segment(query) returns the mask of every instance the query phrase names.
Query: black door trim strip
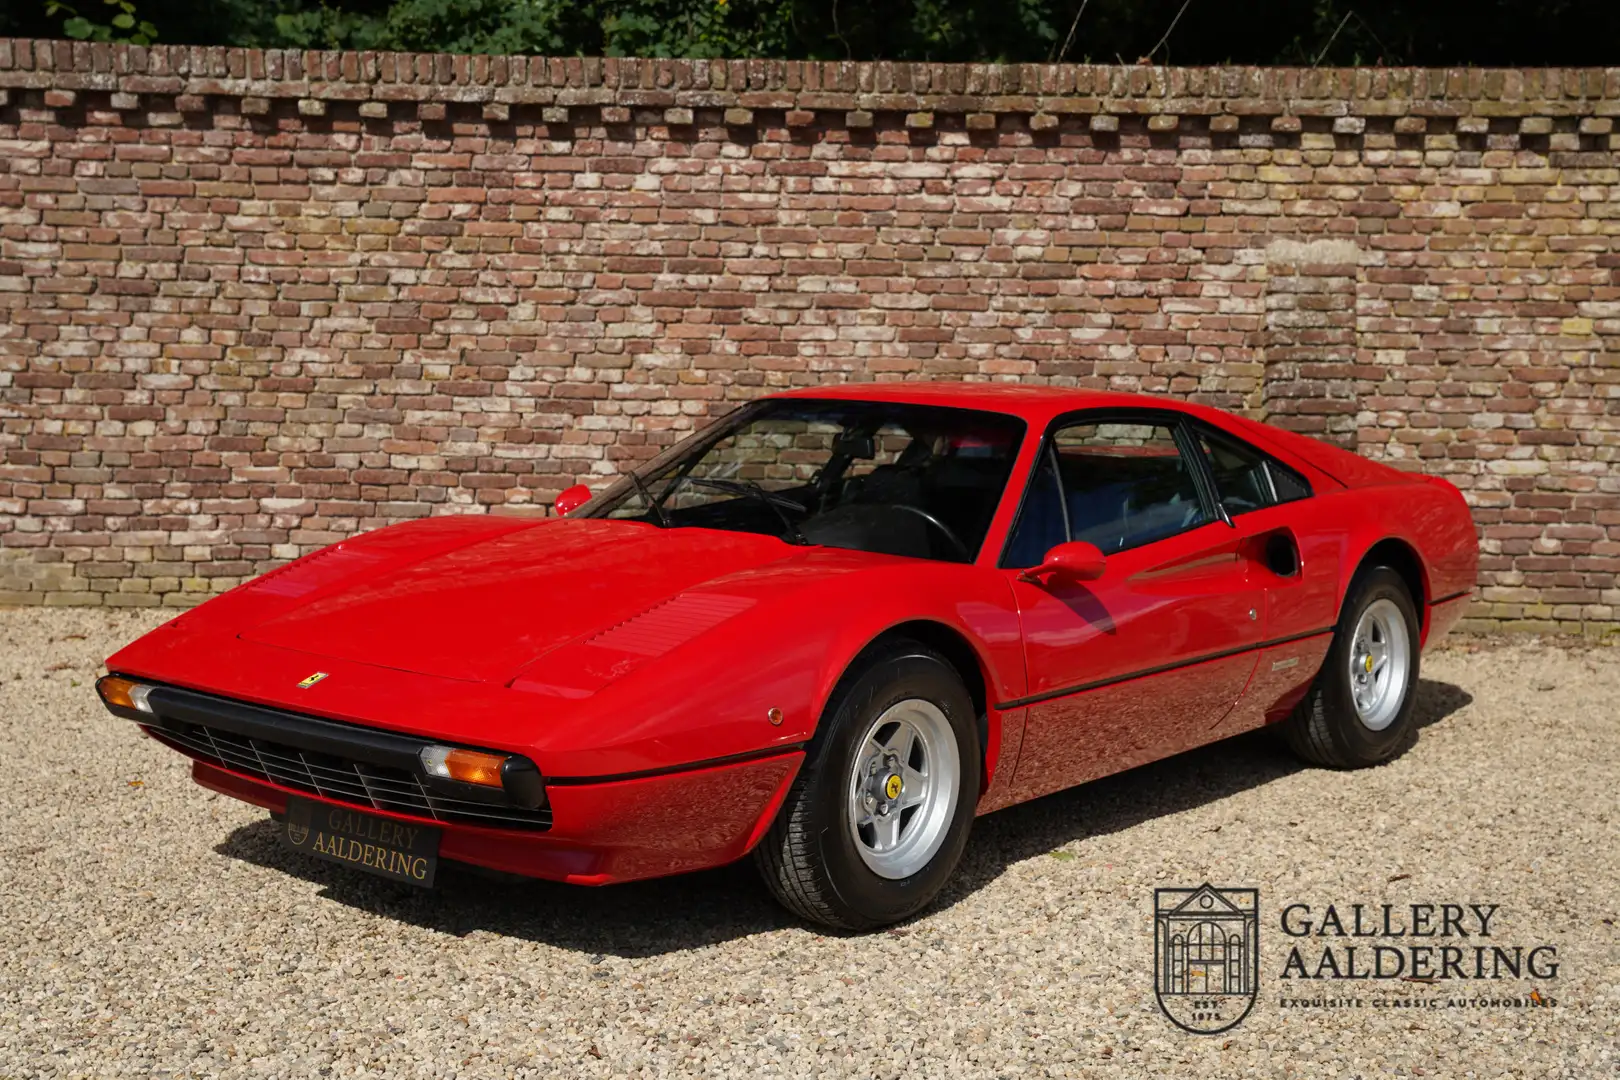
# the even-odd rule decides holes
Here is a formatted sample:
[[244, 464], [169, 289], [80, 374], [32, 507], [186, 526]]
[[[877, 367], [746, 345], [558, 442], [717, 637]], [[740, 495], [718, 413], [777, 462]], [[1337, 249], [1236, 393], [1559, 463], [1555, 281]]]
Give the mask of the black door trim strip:
[[1261, 650], [1330, 633], [1335, 629], [1329, 626], [1249, 645], [1202, 655], [1197, 657], [1144, 669], [1087, 683], [1057, 689], [996, 704], [992, 706], [999, 711], [1022, 707], [1062, 697], [1221, 659], [1249, 652]]
[[1465, 589], [1446, 596], [1434, 599], [1430, 601], [1428, 606], [1432, 607], [1454, 601], [1471, 595], [1472, 589]]

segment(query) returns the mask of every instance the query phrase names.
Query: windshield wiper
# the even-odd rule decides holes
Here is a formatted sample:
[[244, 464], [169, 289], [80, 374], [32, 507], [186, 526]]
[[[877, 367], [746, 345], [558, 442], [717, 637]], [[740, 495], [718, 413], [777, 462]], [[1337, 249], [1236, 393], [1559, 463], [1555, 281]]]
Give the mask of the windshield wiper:
[[807, 512], [807, 508], [790, 498], [768, 491], [755, 482], [742, 480], [701, 478], [688, 475], [684, 479], [689, 483], [706, 486], [756, 499], [772, 510], [781, 521], [786, 533], [785, 540], [796, 545], [809, 545], [810, 541], [804, 536], [798, 525], [787, 514], [784, 508], [790, 508], [802, 514]]
[[650, 515], [654, 517], [659, 527], [664, 528], [670, 528], [671, 524], [662, 507], [653, 497], [645, 483], [634, 470], [626, 474], [640, 496], [648, 507]]

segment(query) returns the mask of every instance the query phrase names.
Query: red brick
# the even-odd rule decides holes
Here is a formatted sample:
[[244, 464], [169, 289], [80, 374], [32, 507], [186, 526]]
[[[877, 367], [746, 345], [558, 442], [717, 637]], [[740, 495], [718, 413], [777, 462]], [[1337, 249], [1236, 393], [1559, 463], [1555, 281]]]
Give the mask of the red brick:
[[[973, 67], [749, 64], [300, 54], [228, 53], [234, 100], [217, 78], [153, 70], [120, 45], [98, 75], [118, 110], [153, 109], [153, 123], [129, 129], [115, 112], [80, 110], [75, 52], [28, 76], [47, 110], [13, 96], [0, 116], [0, 142], [30, 149], [0, 163], [0, 395], [0, 546], [53, 572], [15, 574], [60, 602], [183, 602], [327, 542], [392, 520], [529, 505], [648, 457], [709, 417], [769, 388], [869, 377], [989, 378], [1152, 391], [1214, 403], [1457, 482], [1477, 510], [1485, 618], [1590, 624], [1620, 621], [1612, 590], [1620, 561], [1620, 492], [1613, 490], [1620, 327], [1613, 100], [1540, 99], [1540, 73], [1490, 72], [1429, 101], [1422, 72], [1202, 72], [1158, 71]], [[1523, 86], [1511, 131], [1490, 131], [1506, 76]], [[561, 99], [504, 107], [493, 94], [508, 83]], [[367, 102], [361, 139], [345, 101]]]

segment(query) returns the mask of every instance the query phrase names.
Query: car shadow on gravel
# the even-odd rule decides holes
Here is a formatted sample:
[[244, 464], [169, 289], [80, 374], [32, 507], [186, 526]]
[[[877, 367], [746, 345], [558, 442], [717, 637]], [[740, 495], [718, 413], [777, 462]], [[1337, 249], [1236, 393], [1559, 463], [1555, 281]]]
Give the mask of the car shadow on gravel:
[[[1149, 820], [1193, 809], [1311, 768], [1292, 754], [1274, 731], [1254, 731], [981, 817], [959, 868], [940, 895], [935, 907], [947, 907], [995, 880], [1010, 865], [1057, 850], [1074, 841], [1119, 832]], [[1452, 684], [1420, 678], [1415, 705], [1413, 733], [1395, 756], [1410, 752], [1425, 729], [1472, 703], [1472, 694]]]
[[[709, 871], [597, 889], [483, 875], [467, 867], [441, 865], [437, 887], [430, 891], [375, 878], [290, 851], [281, 844], [278, 824], [267, 819], [238, 828], [214, 849], [221, 854], [319, 884], [324, 899], [456, 937], [481, 930], [598, 956], [641, 958], [710, 945], [800, 923], [770, 900], [748, 860]], [[932, 910], [951, 906], [993, 882], [1012, 864], [1060, 849], [1075, 840], [1122, 831], [1147, 820], [1192, 809], [1307, 769], [1269, 731], [1256, 731], [979, 818], [961, 864]], [[1421, 679], [1416, 706], [1417, 733], [1471, 703], [1471, 694], [1451, 684]]]

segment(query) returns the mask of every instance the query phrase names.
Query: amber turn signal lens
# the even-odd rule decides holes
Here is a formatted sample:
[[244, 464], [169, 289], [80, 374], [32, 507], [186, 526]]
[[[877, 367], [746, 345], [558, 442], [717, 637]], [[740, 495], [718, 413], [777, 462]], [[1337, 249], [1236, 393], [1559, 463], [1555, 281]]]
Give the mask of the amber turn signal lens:
[[151, 692], [152, 687], [118, 676], [105, 676], [97, 682], [97, 691], [107, 705], [145, 712], [153, 712], [146, 696]]
[[422, 749], [419, 755], [425, 770], [431, 775], [462, 782], [492, 787], [502, 787], [502, 768], [507, 759], [505, 755], [441, 746], [430, 746]]

